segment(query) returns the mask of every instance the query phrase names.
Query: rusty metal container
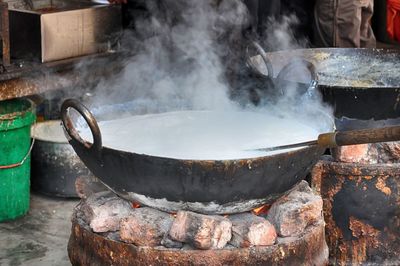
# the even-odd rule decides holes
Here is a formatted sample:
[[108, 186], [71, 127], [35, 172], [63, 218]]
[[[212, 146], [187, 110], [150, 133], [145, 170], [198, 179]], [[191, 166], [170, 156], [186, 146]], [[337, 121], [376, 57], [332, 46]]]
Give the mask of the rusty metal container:
[[400, 265], [400, 164], [367, 164], [334, 162], [331, 157], [326, 157], [315, 166], [312, 172], [312, 186], [321, 193], [324, 203], [324, 216], [326, 224], [326, 239], [329, 247], [330, 265]]
[[121, 15], [121, 8], [117, 5], [98, 5], [87, 2], [66, 1], [58, 0], [39, 0], [31, 1], [27, 0], [23, 4], [15, 5], [10, 5], [9, 15], [10, 37], [10, 50], [12, 58], [25, 59], [47, 62], [85, 55], [108, 51], [122, 28]]

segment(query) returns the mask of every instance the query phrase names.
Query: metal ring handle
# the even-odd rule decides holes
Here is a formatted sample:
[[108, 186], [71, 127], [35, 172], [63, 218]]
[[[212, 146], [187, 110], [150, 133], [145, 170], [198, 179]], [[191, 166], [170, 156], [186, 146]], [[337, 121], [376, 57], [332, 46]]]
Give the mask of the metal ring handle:
[[[251, 40], [250, 45], [247, 46], [246, 51], [246, 62], [252, 71], [258, 75], [263, 76], [267, 76], [271, 78], [274, 76], [272, 63], [271, 63], [269, 59], [267, 58], [266, 53], [262, 47], [256, 41], [252, 41]], [[249, 46], [253, 47], [261, 57], [262, 58], [267, 69], [267, 75], [264, 75], [266, 74], [260, 72], [259, 70], [254, 64], [251, 59], [249, 51]]]
[[295, 58], [282, 68], [279, 73], [277, 77], [277, 80], [283, 80], [284, 77], [294, 69], [300, 66], [305, 66], [310, 73], [311, 75], [311, 80], [318, 81], [318, 76], [315, 65], [309, 61], [302, 58]]
[[318, 75], [316, 69], [316, 68], [313, 63], [303, 58], [295, 58], [282, 68], [277, 76], [276, 82], [278, 87], [280, 88], [282, 94], [284, 94], [283, 87], [281, 84], [283, 83], [284, 79], [287, 75], [289, 73], [294, 69], [300, 67], [298, 66], [304, 67], [310, 72], [311, 78], [308, 89], [307, 90], [308, 92], [312, 91], [316, 89], [318, 85]]
[[[78, 101], [74, 99], [68, 99], [63, 102], [61, 109], [61, 117], [64, 129], [66, 131], [70, 138], [81, 144], [83, 146], [88, 149], [96, 151], [98, 153], [100, 153], [102, 148], [102, 139], [100, 129], [96, 120], [93, 115], [83, 104]], [[84, 118], [90, 129], [93, 137], [93, 144], [90, 144], [82, 139], [79, 135], [77, 131], [74, 126], [68, 111], [69, 108], [73, 108]]]

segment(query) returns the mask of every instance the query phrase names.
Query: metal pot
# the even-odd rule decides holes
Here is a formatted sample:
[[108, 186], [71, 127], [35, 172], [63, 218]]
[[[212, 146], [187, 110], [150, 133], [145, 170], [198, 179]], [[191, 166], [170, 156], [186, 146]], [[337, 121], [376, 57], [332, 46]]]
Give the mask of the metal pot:
[[[318, 88], [322, 95], [324, 101], [331, 105], [334, 109], [334, 116], [339, 119], [347, 118], [359, 120], [378, 120], [395, 119], [400, 117], [400, 107], [399, 103], [400, 97], [400, 56], [400, 52], [395, 50], [375, 49], [353, 48], [318, 48], [316, 49], [303, 49], [266, 53], [265, 57], [268, 59], [273, 67], [273, 73], [280, 73], [278, 80], [287, 77], [287, 71], [280, 71], [283, 69], [295, 59], [300, 58], [314, 64], [318, 75]], [[265, 69], [261, 55], [254, 59], [254, 61], [265, 75], [265, 80], [271, 79], [266, 75], [272, 72]]]
[[[276, 199], [291, 188], [306, 176], [313, 165], [317, 162], [327, 146], [334, 145], [348, 145], [375, 142], [400, 140], [400, 127], [387, 128], [380, 129], [332, 133], [320, 135], [316, 145], [309, 145], [296, 150], [255, 158], [231, 160], [184, 160], [140, 154], [113, 149], [102, 146], [102, 139], [99, 127], [95, 119], [88, 109], [76, 100], [68, 99], [62, 104], [61, 113], [64, 130], [68, 134], [70, 143], [78, 155], [95, 176], [99, 178], [106, 186], [119, 195], [129, 200], [133, 200], [148, 206], [167, 211], [190, 210], [203, 213], [234, 213], [247, 211]], [[91, 130], [93, 138], [93, 144], [87, 142], [82, 139], [75, 128], [69, 114], [69, 109], [74, 109], [82, 115]]]
[[[234, 213], [247, 211], [271, 201], [282, 195], [305, 177], [311, 168], [326, 149], [318, 146], [311, 146], [292, 151], [269, 156], [246, 159], [228, 160], [185, 160], [145, 155], [118, 150], [102, 146], [102, 139], [100, 130], [95, 119], [88, 109], [76, 100], [65, 100], [62, 106], [61, 112], [64, 128], [69, 137], [69, 141], [80, 158], [96, 177], [117, 194], [129, 200], [135, 201], [151, 207], [167, 211], [190, 210], [203, 213]], [[68, 109], [76, 109], [83, 117], [92, 131], [93, 139], [93, 144], [84, 141], [74, 127]]]
[[[69, 136], [69, 141], [78, 155], [95, 176], [99, 178], [107, 187], [122, 197], [155, 208], [167, 211], [189, 210], [204, 213], [235, 213], [247, 211], [276, 199], [304, 178], [312, 167], [324, 152], [326, 147], [334, 147], [334, 145], [348, 145], [374, 142], [391, 141], [400, 140], [400, 127], [386, 128], [381, 129], [331, 133], [320, 135], [316, 145], [305, 146], [297, 150], [284, 152], [272, 155], [248, 159], [226, 160], [184, 160], [133, 153], [109, 148], [102, 145], [102, 139], [99, 127], [95, 119], [88, 109], [76, 100], [70, 99], [63, 102], [61, 109], [61, 115], [64, 129]], [[93, 144], [87, 142], [82, 139], [75, 128], [69, 114], [69, 109], [74, 109], [82, 115], [91, 130], [93, 138]]]
[[32, 128], [32, 136], [35, 140], [34, 146], [32, 150], [31, 168], [32, 166], [31, 183], [32, 189], [41, 193], [52, 196], [65, 197], [77, 197], [75, 189], [75, 181], [78, 176], [89, 175], [90, 172], [76, 154], [68, 142], [62, 131], [59, 119], [35, 124]]

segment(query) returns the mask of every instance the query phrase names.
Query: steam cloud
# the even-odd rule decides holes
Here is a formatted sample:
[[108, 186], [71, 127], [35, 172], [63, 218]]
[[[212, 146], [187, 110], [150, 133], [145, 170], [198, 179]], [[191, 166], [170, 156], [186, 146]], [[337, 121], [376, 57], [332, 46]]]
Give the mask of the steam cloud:
[[[268, 99], [264, 101], [263, 107], [268, 111], [291, 118], [295, 117], [303, 123], [307, 124], [317, 129], [321, 132], [331, 129], [334, 120], [332, 108], [326, 104], [322, 102], [322, 97], [318, 90], [309, 91], [305, 93], [298, 88], [298, 83], [286, 84], [286, 88], [276, 88], [282, 89], [286, 92], [278, 98], [276, 102], [271, 103]], [[268, 21], [267, 31], [262, 35], [267, 36], [264, 41], [265, 45], [271, 50], [289, 50], [307, 48], [309, 47], [309, 40], [305, 38], [296, 38], [293, 29], [297, 27], [299, 23], [298, 17], [291, 13], [290, 15], [281, 17], [279, 21], [272, 19]], [[284, 76], [290, 80], [307, 84], [312, 78], [308, 69], [300, 65], [290, 72]], [[266, 72], [265, 68], [261, 64], [261, 70]]]
[[[147, 7], [157, 15], [143, 20], [136, 21], [134, 33], [126, 32], [123, 42], [124, 47], [135, 54], [126, 62], [126, 68], [114, 80], [105, 80], [97, 86], [92, 103], [100, 106], [130, 99], [136, 107], [143, 104], [150, 111], [154, 111], [187, 109], [228, 110], [237, 108], [237, 104], [229, 99], [229, 85], [224, 76], [224, 71], [229, 62], [222, 62], [220, 58], [228, 58], [232, 51], [231, 47], [223, 45], [217, 41], [222, 38], [229, 39], [240, 34], [243, 25], [248, 24], [248, 15], [245, 6], [238, 0], [223, 0], [218, 7], [207, 1], [166, 1], [167, 10], [162, 11], [160, 6]], [[152, 5], [152, 1], [147, 5]]]
[[[196, 110], [237, 110], [241, 108], [255, 109], [276, 114], [282, 116], [295, 117], [320, 129], [321, 125], [315, 118], [316, 114], [322, 114], [323, 120], [327, 120], [325, 116], [330, 116], [331, 112], [322, 102], [318, 94], [310, 95], [299, 95], [296, 89], [288, 90], [290, 92], [273, 102], [266, 98], [257, 106], [239, 104], [240, 101], [233, 101], [230, 96], [233, 89], [226, 78], [227, 70], [234, 68], [234, 58], [240, 50], [240, 43], [243, 29], [248, 27], [251, 20], [246, 7], [240, 0], [221, 0], [218, 4], [213, 1], [204, 1], [164, 0], [165, 5], [158, 3], [161, 1], [145, 1], [154, 16], [136, 19], [135, 32], [125, 31], [122, 41], [122, 47], [131, 52], [131, 56], [125, 60], [123, 70], [114, 78], [105, 78], [96, 86], [92, 97], [88, 98], [86, 104], [99, 116], [116, 111], [120, 111], [117, 117], [121, 117], [121, 112], [132, 114], [158, 112], [187, 109]], [[291, 27], [298, 19], [292, 14], [279, 21], [270, 20], [268, 28], [272, 30], [266, 34], [267, 38], [264, 42], [269, 48], [288, 49], [301, 48], [307, 46], [307, 41], [294, 39]], [[309, 80], [309, 74], [304, 72], [305, 80]], [[330, 129], [323, 125], [321, 131]], [[80, 66], [79, 71], [83, 70], [86, 66]]]
[[305, 48], [309, 46], [309, 41], [305, 38], [295, 38], [295, 33], [293, 29], [297, 27], [300, 21], [296, 15], [290, 14], [291, 15], [282, 16], [278, 21], [273, 18], [269, 20], [267, 24], [266, 31], [263, 35], [266, 36], [265, 44], [272, 50], [289, 50], [294, 49]]

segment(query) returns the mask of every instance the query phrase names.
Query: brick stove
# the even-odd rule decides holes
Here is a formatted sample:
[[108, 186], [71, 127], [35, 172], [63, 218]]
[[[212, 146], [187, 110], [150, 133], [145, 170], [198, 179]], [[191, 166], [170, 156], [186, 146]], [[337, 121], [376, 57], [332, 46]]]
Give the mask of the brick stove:
[[168, 213], [128, 202], [107, 191], [92, 178], [77, 178], [77, 190], [82, 199], [80, 203], [74, 210], [72, 230], [68, 247], [68, 254], [73, 265], [269, 265], [325, 265], [328, 260], [328, 250], [325, 240], [325, 224], [322, 214], [322, 199], [312, 191], [307, 182], [303, 181], [270, 206], [263, 206], [250, 212], [230, 215], [207, 215], [186, 211], [179, 211], [175, 213]]
[[323, 210], [326, 223], [326, 238], [330, 252], [330, 264], [335, 265], [400, 265], [400, 258], [400, 144], [395, 142], [342, 147], [332, 151], [332, 156], [324, 157], [314, 168], [312, 172], [312, 185], [321, 194], [324, 204]]

